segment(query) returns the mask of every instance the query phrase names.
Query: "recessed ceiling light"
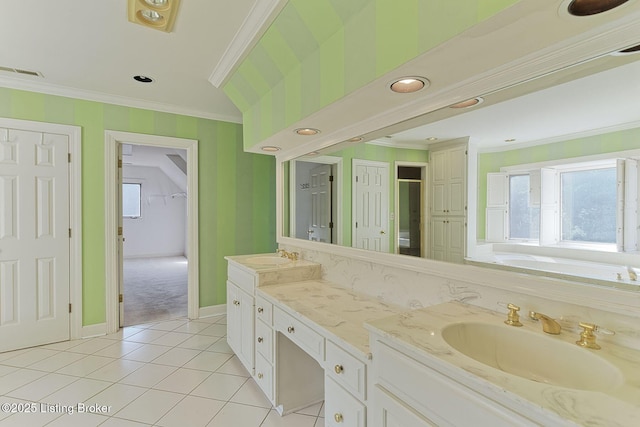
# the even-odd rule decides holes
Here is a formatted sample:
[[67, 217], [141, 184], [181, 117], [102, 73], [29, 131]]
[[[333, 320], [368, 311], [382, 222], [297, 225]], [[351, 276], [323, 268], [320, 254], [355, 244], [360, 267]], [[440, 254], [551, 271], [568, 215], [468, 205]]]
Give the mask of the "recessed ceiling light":
[[509, 138], [511, 139], [506, 139], [503, 141], [508, 142], [513, 142], [517, 140], [514, 138]]
[[153, 7], [163, 7], [167, 5], [168, 4], [168, 0], [144, 0], [147, 4]]
[[139, 75], [137, 75], [132, 78], [135, 80], [142, 83], [150, 83], [154, 81], [153, 79], [147, 76]]
[[348, 142], [352, 142], [355, 143], [363, 141], [364, 138], [362, 137], [353, 137], [348, 140]]
[[425, 139], [428, 141], [435, 141], [439, 139], [436, 137], [429, 137]]
[[479, 97], [469, 99], [450, 106], [450, 108], [468, 108], [479, 105], [479, 104], [483, 102], [483, 98]]
[[568, 7], [568, 11], [571, 15], [578, 16], [587, 16], [594, 15], [608, 11], [617, 7], [627, 2], [629, 0], [572, 0]]
[[267, 152], [275, 152], [280, 151], [281, 148], [276, 146], [265, 146], [261, 147], [261, 150]]
[[312, 128], [299, 128], [294, 130], [295, 133], [299, 135], [308, 136], [316, 135], [316, 134], [320, 133], [320, 130]]
[[393, 92], [400, 93], [412, 93], [417, 92], [429, 86], [429, 82], [426, 78], [420, 77], [404, 77], [394, 81], [390, 84], [390, 88]]

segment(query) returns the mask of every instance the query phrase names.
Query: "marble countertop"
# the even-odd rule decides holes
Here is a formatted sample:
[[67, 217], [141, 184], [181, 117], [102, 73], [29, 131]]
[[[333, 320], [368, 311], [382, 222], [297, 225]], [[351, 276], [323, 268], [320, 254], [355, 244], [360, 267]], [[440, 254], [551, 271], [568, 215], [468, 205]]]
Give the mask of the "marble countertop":
[[323, 280], [309, 280], [301, 282], [265, 286], [257, 289], [257, 294], [277, 305], [284, 305], [298, 317], [314, 323], [339, 340], [343, 346], [350, 347], [352, 351], [356, 351], [366, 358], [370, 358], [369, 341], [369, 335], [363, 323], [401, 313], [407, 309], [380, 301], [372, 297], [357, 293]]
[[[452, 378], [475, 389], [507, 406], [511, 406], [519, 412], [524, 411], [536, 415], [552, 417], [560, 416], [562, 420], [569, 420], [581, 425], [606, 426], [640, 426], [640, 352], [608, 343], [604, 344], [601, 350], [584, 349], [605, 359], [620, 369], [625, 379], [624, 384], [612, 390], [602, 391], [576, 390], [531, 380], [507, 373], [474, 360], [453, 349], [441, 336], [441, 331], [448, 325], [461, 322], [472, 322], [489, 323], [499, 327], [514, 328], [503, 323], [506, 315], [470, 305], [452, 302], [368, 321], [366, 328], [391, 340], [396, 348], [401, 348], [419, 355], [426, 363], [443, 371]], [[520, 318], [525, 325], [520, 329], [537, 333], [549, 339], [566, 341], [567, 345], [574, 345], [579, 333], [572, 331], [564, 331], [559, 335], [544, 334], [539, 323]], [[554, 363], [554, 355], [550, 354], [546, 363]], [[591, 375], [588, 370], [584, 375]]]
[[301, 259], [294, 261], [286, 262], [282, 264], [264, 264], [252, 263], [251, 260], [257, 258], [270, 257], [281, 258], [277, 253], [266, 253], [264, 254], [255, 254], [245, 255], [227, 256], [223, 257], [227, 260], [234, 262], [248, 269], [259, 273], [261, 272], [278, 271], [290, 269], [303, 268], [315, 266], [320, 266], [320, 264], [313, 262]]

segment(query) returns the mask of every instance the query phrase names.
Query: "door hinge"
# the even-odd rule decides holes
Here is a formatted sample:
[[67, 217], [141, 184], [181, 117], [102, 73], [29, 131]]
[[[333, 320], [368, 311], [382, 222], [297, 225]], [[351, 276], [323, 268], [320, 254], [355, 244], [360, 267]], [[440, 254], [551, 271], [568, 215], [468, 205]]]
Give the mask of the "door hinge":
[[334, 179], [333, 175], [330, 175], [329, 178], [329, 182], [333, 182], [334, 180]]
[[73, 312], [72, 311], [72, 305], [73, 304], [69, 303], [69, 313]]
[[333, 222], [330, 222], [329, 224], [329, 228], [333, 229], [332, 228], [334, 227]]
[[118, 228], [118, 236], [122, 236], [123, 234], [123, 228], [124, 227], [120, 226]]
[[123, 294], [119, 294], [119, 302], [122, 303], [123, 301]]
[[122, 164], [122, 159], [118, 159], [118, 168], [122, 168], [123, 162]]
[[69, 238], [73, 237], [72, 236], [72, 230], [73, 229], [69, 228]]
[[68, 153], [68, 163], [71, 163], [71, 153]]
[[360, 177], [356, 176], [356, 182], [359, 182], [359, 178]]
[[358, 228], [358, 222], [356, 222], [355, 225], [356, 228]]

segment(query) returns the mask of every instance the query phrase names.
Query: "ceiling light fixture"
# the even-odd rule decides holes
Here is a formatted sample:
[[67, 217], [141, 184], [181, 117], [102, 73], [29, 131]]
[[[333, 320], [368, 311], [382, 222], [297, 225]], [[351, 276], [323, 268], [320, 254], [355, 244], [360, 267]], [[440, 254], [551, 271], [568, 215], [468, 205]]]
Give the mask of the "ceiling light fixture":
[[404, 77], [400, 79], [394, 80], [389, 86], [392, 91], [396, 93], [414, 93], [424, 89], [429, 86], [429, 82], [426, 78], [413, 76], [415, 77]]
[[309, 136], [316, 135], [320, 133], [320, 130], [312, 128], [299, 128], [294, 130], [295, 133], [299, 135], [305, 136]]
[[476, 98], [469, 99], [452, 105], [451, 104], [450, 108], [468, 108], [473, 107], [478, 105], [484, 101], [484, 99], [480, 97], [476, 97]]
[[180, 0], [128, 0], [128, 17], [129, 21], [135, 23], [151, 28], [167, 32], [171, 32], [175, 21]]
[[606, 12], [619, 6], [627, 2], [629, 0], [572, 0], [568, 7], [568, 11], [571, 15], [578, 16], [590, 16]]
[[261, 147], [261, 150], [267, 152], [275, 152], [280, 151], [281, 148], [276, 146], [265, 146]]
[[139, 75], [137, 75], [132, 78], [135, 80], [142, 83], [152, 83], [154, 80], [151, 78], [147, 76]]

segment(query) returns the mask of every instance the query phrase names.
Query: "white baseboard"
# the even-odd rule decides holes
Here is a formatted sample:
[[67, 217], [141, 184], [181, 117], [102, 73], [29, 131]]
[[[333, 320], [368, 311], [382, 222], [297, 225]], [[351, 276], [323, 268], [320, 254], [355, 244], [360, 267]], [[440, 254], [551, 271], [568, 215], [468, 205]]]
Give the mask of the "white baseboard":
[[226, 304], [218, 304], [220, 305], [216, 305], [204, 307], [199, 308], [199, 317], [206, 317], [217, 316], [226, 314]]
[[106, 335], [106, 323], [100, 323], [98, 324], [90, 325], [82, 327], [81, 338], [87, 338]]

